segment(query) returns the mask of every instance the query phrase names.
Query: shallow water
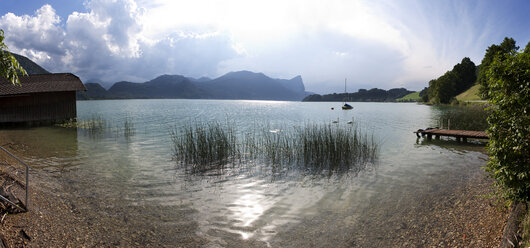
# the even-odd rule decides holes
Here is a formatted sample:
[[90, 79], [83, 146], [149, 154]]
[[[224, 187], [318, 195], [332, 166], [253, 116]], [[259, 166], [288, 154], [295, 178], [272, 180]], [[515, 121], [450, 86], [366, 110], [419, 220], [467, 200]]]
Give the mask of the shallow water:
[[[152, 239], [166, 245], [247, 246], [301, 247], [314, 246], [349, 246], [358, 243], [357, 237], [368, 239], [385, 239], [384, 228], [379, 228], [389, 216], [411, 207], [423, 195], [443, 194], [464, 183], [468, 176], [480, 170], [487, 158], [481, 145], [459, 143], [447, 140], [427, 142], [417, 138], [411, 131], [435, 125], [446, 109], [410, 103], [353, 103], [354, 109], [347, 111], [340, 110], [340, 103], [208, 100], [113, 100], [109, 101], [78, 101], [78, 118], [80, 122], [97, 119], [105, 123], [101, 131], [78, 128], [48, 127], [0, 130], [1, 135], [10, 139], [16, 145], [24, 145], [27, 152], [19, 155], [33, 166], [35, 175], [53, 175], [57, 183], [69, 191], [68, 197], [77, 199], [76, 205], [83, 213], [92, 214], [112, 224], [127, 226], [128, 230], [142, 233], [148, 229], [154, 232]], [[362, 132], [372, 135], [381, 148], [377, 161], [360, 171], [326, 172], [313, 173], [301, 170], [273, 173], [271, 167], [260, 163], [204, 173], [190, 173], [172, 160], [173, 155], [170, 130], [190, 122], [228, 121], [242, 132], [264, 124], [272, 130], [283, 130], [306, 123], [330, 123], [335, 120], [345, 127], [347, 121], [353, 120]], [[142, 225], [131, 224], [129, 218], [142, 219]], [[132, 124], [132, 132], [125, 131], [125, 120]]]

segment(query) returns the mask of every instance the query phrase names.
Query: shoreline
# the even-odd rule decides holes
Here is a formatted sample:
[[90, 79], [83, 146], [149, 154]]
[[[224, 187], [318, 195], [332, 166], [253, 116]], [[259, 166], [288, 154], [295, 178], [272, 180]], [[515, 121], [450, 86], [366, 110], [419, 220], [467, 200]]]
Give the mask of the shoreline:
[[[463, 185], [450, 189], [441, 196], [437, 194], [422, 196], [412, 204], [412, 208], [405, 208], [386, 218], [378, 233], [385, 233], [385, 237], [370, 236], [369, 230], [362, 228], [352, 233], [352, 237], [346, 246], [356, 246], [361, 247], [377, 245], [399, 247], [449, 246], [454, 247], [499, 247], [509, 213], [508, 209], [498, 204], [495, 199], [488, 197], [492, 192], [492, 179], [486, 177], [484, 171], [472, 174]], [[76, 192], [70, 192], [58, 183], [53, 183], [53, 187], [48, 183], [43, 184], [39, 180], [57, 180], [44, 172], [32, 172], [32, 187], [30, 191], [30, 212], [8, 215], [1, 224], [0, 234], [4, 237], [9, 247], [59, 246], [68, 247], [95, 246], [175, 246], [174, 240], [185, 247], [205, 245], [205, 240], [184, 235], [177, 239], [163, 237], [171, 234], [172, 229], [159, 233], [160, 229], [145, 222], [140, 230], [129, 230], [120, 219], [113, 223], [114, 218], [100, 219], [95, 216], [102, 213], [89, 213], [95, 209], [82, 208], [83, 202], [79, 202], [71, 194]], [[197, 230], [185, 228], [179, 231], [192, 232]], [[245, 247], [246, 241], [242, 240], [241, 245]], [[132, 225], [139, 224], [131, 221]]]
[[[60, 174], [53, 174], [43, 169], [35, 169], [31, 171], [29, 212], [9, 215], [0, 223], [1, 228], [0, 233], [4, 236], [9, 247], [51, 247], [116, 246], [173, 247], [177, 245], [184, 247], [194, 247], [206, 245], [209, 241], [197, 235], [198, 229], [196, 221], [192, 217], [194, 213], [184, 212], [176, 218], [190, 224], [167, 227], [162, 222], [175, 220], [171, 217], [161, 214], [167, 210], [157, 212], [159, 216], [148, 216], [144, 214], [147, 208], [165, 208], [161, 206], [129, 206], [116, 209], [117, 205], [107, 206], [104, 198], [78, 196], [66, 178], [62, 178]], [[499, 247], [509, 210], [497, 204], [495, 199], [484, 197], [492, 194], [492, 181], [482, 169], [477, 167], [460, 183], [453, 187], [446, 187], [440, 192], [427, 192], [419, 196], [406, 196], [413, 201], [405, 206], [388, 204], [378, 216], [366, 216], [358, 224], [358, 230], [345, 230], [346, 239], [342, 247], [386, 247], [423, 247], [427, 246], [442, 247]], [[262, 246], [259, 240], [243, 240], [234, 236], [232, 245], [243, 247]], [[17, 154], [31, 151], [35, 148], [8, 142], [8, 147]], [[152, 223], [153, 217], [160, 223]], [[279, 234], [278, 241], [282, 242]]]

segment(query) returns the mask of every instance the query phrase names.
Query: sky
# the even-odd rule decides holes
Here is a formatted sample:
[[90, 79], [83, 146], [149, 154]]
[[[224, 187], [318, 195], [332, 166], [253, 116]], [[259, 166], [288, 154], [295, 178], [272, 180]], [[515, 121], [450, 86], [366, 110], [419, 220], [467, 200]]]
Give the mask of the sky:
[[0, 0], [0, 27], [5, 33], [5, 42], [10, 51], [26, 56], [52, 72], [73, 72], [85, 82], [94, 80], [108, 83], [120, 81], [144, 82], [163, 74], [177, 74], [192, 77], [217, 77], [232, 71], [246, 70], [263, 73], [271, 77], [289, 79], [301, 74], [307, 91], [319, 93], [344, 92], [344, 78], [347, 78], [349, 93], [359, 89], [404, 87], [411, 90], [421, 90], [429, 81], [442, 75], [466, 56], [479, 65], [488, 46], [500, 43], [506, 37], [513, 37], [522, 49], [530, 40], [530, 1], [448, 0], [226, 0], [53, 0], [46, 1], [30, 0]]

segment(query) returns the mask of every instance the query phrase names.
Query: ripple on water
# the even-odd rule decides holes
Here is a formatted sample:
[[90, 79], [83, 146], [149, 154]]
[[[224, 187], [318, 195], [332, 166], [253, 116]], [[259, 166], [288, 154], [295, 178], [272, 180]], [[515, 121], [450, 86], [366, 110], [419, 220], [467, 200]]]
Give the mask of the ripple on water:
[[[487, 158], [478, 146], [442, 141], [425, 142], [416, 138], [412, 131], [430, 126], [439, 113], [424, 105], [380, 103], [354, 103], [354, 111], [330, 111], [330, 106], [341, 107], [332, 103], [316, 103], [248, 101], [157, 100], [126, 100], [122, 101], [78, 101], [78, 119], [88, 119], [94, 114], [98, 114], [114, 127], [122, 125], [125, 118], [131, 118], [136, 132], [127, 138], [114, 132], [108, 132], [95, 138], [85, 131], [60, 128], [34, 128], [22, 130], [0, 130], [1, 138], [9, 137], [13, 144], [25, 144], [24, 157], [40, 171], [56, 174], [57, 184], [62, 186], [84, 217], [97, 220], [112, 228], [100, 234], [104, 237], [130, 237], [137, 232], [144, 233], [150, 244], [194, 246], [206, 245], [230, 247], [244, 246], [261, 247], [269, 245], [275, 247], [346, 246], [352, 245], [351, 236], [355, 234], [360, 237], [387, 238], [377, 226], [385, 225], [385, 218], [406, 208], [411, 208], [420, 196], [441, 194], [462, 183], [468, 175], [479, 170]], [[340, 173], [325, 171], [316, 172], [300, 169], [274, 171], [266, 165], [250, 163], [242, 166], [196, 174], [189, 173], [174, 161], [169, 130], [190, 121], [234, 121], [236, 128], [247, 129], [266, 123], [274, 131], [307, 123], [327, 123], [337, 119], [346, 121], [354, 119], [363, 132], [374, 133], [374, 139], [382, 146], [378, 163], [358, 172], [348, 171]]]

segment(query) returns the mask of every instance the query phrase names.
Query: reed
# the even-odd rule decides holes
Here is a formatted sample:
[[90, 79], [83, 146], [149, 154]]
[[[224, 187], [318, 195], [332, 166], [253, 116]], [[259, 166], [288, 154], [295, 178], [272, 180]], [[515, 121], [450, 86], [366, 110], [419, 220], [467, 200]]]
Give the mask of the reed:
[[237, 142], [234, 129], [231, 125], [222, 126], [219, 122], [205, 124], [188, 124], [181, 128], [176, 128], [170, 132], [173, 143], [174, 153], [174, 157], [183, 164], [187, 166], [191, 166], [192, 172], [200, 172], [215, 168], [222, 168], [227, 164], [240, 157], [240, 148]]
[[56, 125], [57, 126], [65, 128], [76, 128], [81, 130], [87, 133], [91, 137], [95, 137], [99, 136], [105, 132], [109, 127], [109, 123], [101, 115], [97, 114], [92, 114], [89, 118], [85, 119], [78, 120], [74, 120]]
[[221, 169], [228, 163], [235, 165], [242, 162], [247, 164], [256, 162], [270, 165], [277, 169], [292, 166], [310, 171], [330, 170], [334, 171], [341, 170], [360, 169], [369, 163], [374, 163], [378, 155], [378, 145], [373, 138], [368, 136], [352, 125], [308, 124], [287, 130], [271, 132], [268, 126], [257, 127], [247, 133], [236, 135], [235, 125], [222, 125], [215, 122], [211, 124], [189, 124], [180, 129], [174, 128], [170, 133], [173, 143], [174, 156], [177, 161], [196, 172], [206, 171], [212, 169]]
[[375, 162], [378, 154], [378, 144], [374, 141], [373, 136], [369, 137], [367, 134], [362, 134], [360, 130], [352, 126], [345, 127], [327, 124], [325, 125], [307, 125], [301, 128], [296, 128], [295, 137], [292, 148], [295, 152], [294, 158], [299, 165], [303, 165], [309, 169], [347, 170], [353, 167]]
[[442, 112], [438, 119], [439, 127], [447, 129], [460, 130], [485, 131], [488, 127], [488, 123], [487, 118], [490, 113], [481, 106], [477, 105], [472, 105], [470, 106], [466, 106], [452, 107]]
[[128, 116], [126, 116], [124, 121], [123, 124], [123, 134], [126, 139], [128, 139], [133, 136], [136, 132], [135, 126], [133, 121], [132, 117]]

